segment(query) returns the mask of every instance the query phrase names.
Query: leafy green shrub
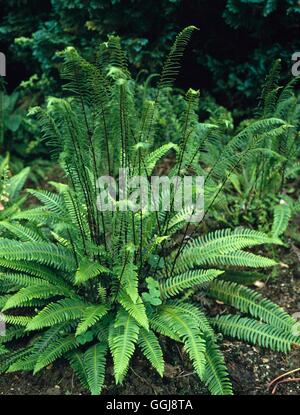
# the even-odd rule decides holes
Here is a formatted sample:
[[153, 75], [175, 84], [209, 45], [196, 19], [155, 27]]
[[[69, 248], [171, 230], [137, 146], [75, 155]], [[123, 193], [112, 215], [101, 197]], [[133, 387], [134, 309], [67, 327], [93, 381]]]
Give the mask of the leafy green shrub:
[[[149, 177], [154, 174], [158, 161], [171, 151], [176, 154], [168, 177], [203, 171], [206, 179], [206, 213], [220, 192], [216, 178], [226, 178], [226, 170], [233, 170], [245, 151], [239, 147], [246, 140], [253, 141], [258, 133], [277, 131], [285, 122], [275, 118], [261, 120], [247, 128], [232, 139], [209, 172], [201, 168], [198, 157], [204, 150], [208, 134], [216, 125], [198, 123], [195, 112], [198, 96], [197, 91], [189, 90], [186, 96], [186, 109], [179, 119], [180, 133], [176, 144], [169, 142], [157, 147], [156, 142], [157, 107], [162, 89], [172, 87], [183, 52], [195, 27], [189, 27], [179, 34], [170, 52], [159, 80], [155, 100], [135, 98], [135, 91], [118, 38], [110, 37], [95, 65], [89, 63], [70, 47], [64, 52], [65, 64], [62, 74], [67, 80], [66, 91], [71, 95], [64, 99], [50, 98], [46, 109], [36, 108], [31, 111], [39, 117], [45, 139], [65, 171], [67, 183], [51, 183], [58, 191], [30, 190], [31, 194], [41, 201], [43, 205], [15, 214], [12, 219], [15, 229], [10, 230], [17, 238], [0, 238], [1, 293], [0, 302], [8, 326], [6, 336], [1, 337], [1, 371], [32, 371], [36, 373], [61, 357], [67, 358], [82, 383], [93, 394], [99, 394], [103, 386], [106, 366], [112, 356], [115, 383], [122, 383], [135, 350], [139, 349], [161, 376], [164, 372], [164, 358], [159, 336], [164, 336], [183, 344], [197, 374], [213, 394], [232, 394], [232, 388], [224, 360], [218, 344], [218, 332], [287, 353], [300, 339], [290, 334], [294, 321], [284, 310], [247, 288], [220, 279], [225, 268], [260, 268], [276, 265], [271, 259], [248, 252], [244, 248], [282, 242], [278, 239], [253, 230], [241, 229], [216, 231], [203, 236], [196, 236], [196, 227], [187, 239], [192, 208], [176, 212], [173, 204], [170, 212], [156, 212], [140, 209], [135, 212], [122, 210], [122, 202], [116, 202], [116, 209], [108, 212], [99, 211], [96, 206], [97, 178], [104, 174], [116, 175], [119, 167], [128, 167], [130, 178], [134, 175]], [[223, 315], [212, 318], [204, 307], [190, 301], [189, 288], [195, 288], [238, 309], [243, 315]], [[9, 348], [13, 339], [19, 347]], [[19, 228], [25, 231], [19, 239]]]

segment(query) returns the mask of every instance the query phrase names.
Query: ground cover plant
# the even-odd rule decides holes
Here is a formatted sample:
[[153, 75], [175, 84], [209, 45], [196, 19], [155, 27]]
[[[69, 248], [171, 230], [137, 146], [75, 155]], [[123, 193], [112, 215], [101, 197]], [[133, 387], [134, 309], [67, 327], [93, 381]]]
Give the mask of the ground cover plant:
[[[0, 372], [32, 371], [36, 373], [62, 357], [69, 362], [82, 383], [94, 395], [101, 393], [107, 365], [112, 365], [116, 384], [123, 383], [134, 352], [138, 348], [160, 376], [164, 375], [164, 358], [160, 338], [166, 337], [183, 345], [196, 373], [213, 394], [232, 394], [232, 386], [219, 344], [219, 333], [285, 353], [300, 345], [299, 337], [293, 334], [294, 320], [281, 308], [254, 291], [235, 282], [222, 279], [225, 270], [257, 269], [276, 266], [274, 259], [245, 250], [256, 246], [282, 244], [278, 232], [268, 235], [258, 231], [239, 227], [203, 233], [202, 223], [218, 203], [222, 203], [223, 189], [230, 176], [257, 152], [266, 138], [275, 139], [291, 126], [282, 118], [267, 115], [251, 123], [232, 136], [212, 164], [203, 163], [202, 157], [216, 137], [218, 126], [208, 122], [200, 123], [197, 116], [199, 92], [191, 89], [187, 90], [185, 108], [178, 120], [178, 137], [162, 144], [156, 130], [159, 104], [164, 91], [173, 87], [183, 53], [196, 27], [189, 26], [179, 34], [167, 58], [158, 82], [154, 99], [141, 98], [132, 79], [118, 37], [110, 36], [105, 44], [100, 45], [96, 60], [90, 64], [71, 46], [62, 53], [64, 64], [62, 70], [66, 94], [64, 98], [50, 97], [46, 107], [32, 108], [31, 115], [38, 118], [47, 145], [65, 173], [63, 183], [52, 182], [53, 191], [29, 189], [29, 193], [40, 201], [40, 205], [13, 213], [5, 234], [0, 240], [0, 304], [7, 327], [6, 335], [0, 338]], [[105, 212], [98, 208], [98, 177], [105, 175], [117, 177], [119, 167], [128, 169], [129, 177], [160, 175], [159, 162], [166, 154], [172, 160], [164, 174], [171, 178], [191, 174], [203, 176], [205, 197], [203, 221], [193, 225], [191, 218], [196, 211], [194, 205], [176, 212], [174, 204], [175, 190], [171, 193], [170, 211], [124, 210], [130, 199], [111, 201], [113, 208]], [[200, 292], [205, 296], [212, 297], [237, 309], [239, 314], [224, 314], [212, 317], [204, 305], [193, 302], [193, 292]], [[165, 203], [165, 194], [160, 193], [159, 203]]]

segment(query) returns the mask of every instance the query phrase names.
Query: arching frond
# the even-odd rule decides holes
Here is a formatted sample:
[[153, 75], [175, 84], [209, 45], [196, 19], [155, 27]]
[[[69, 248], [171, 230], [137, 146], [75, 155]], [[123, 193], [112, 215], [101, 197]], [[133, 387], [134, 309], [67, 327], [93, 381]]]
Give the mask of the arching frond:
[[76, 320], [82, 318], [83, 313], [87, 306], [87, 304], [82, 301], [78, 299], [64, 299], [55, 303], [51, 303], [47, 306], [34, 317], [29, 323], [26, 328], [26, 330], [30, 331], [52, 326], [52, 325], [62, 323], [62, 322]]
[[288, 315], [285, 311], [274, 303], [264, 298], [261, 294], [241, 285], [232, 282], [222, 281], [214, 281], [209, 285], [208, 294], [217, 299], [237, 308], [242, 312], [251, 314], [253, 317], [258, 318], [276, 328], [290, 333], [293, 325], [295, 324], [295, 320]]
[[300, 344], [299, 338], [292, 335], [291, 333], [283, 332], [267, 324], [259, 322], [256, 320], [251, 319], [234, 315], [222, 315], [211, 320], [212, 324], [225, 335], [249, 342], [255, 345], [256, 344], [263, 347], [267, 347], [277, 351], [286, 353], [290, 351], [292, 346], [295, 345]]

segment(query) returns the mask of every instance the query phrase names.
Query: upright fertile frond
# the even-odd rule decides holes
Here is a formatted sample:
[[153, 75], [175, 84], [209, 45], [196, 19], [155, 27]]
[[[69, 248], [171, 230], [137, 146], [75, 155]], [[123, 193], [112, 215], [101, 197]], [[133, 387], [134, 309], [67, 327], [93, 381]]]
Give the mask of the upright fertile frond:
[[126, 76], [130, 77], [130, 74], [128, 70], [127, 63], [127, 59], [125, 54], [121, 46], [120, 38], [121, 37], [112, 35], [108, 37], [108, 49], [110, 56], [110, 66], [121, 69], [124, 74], [126, 74]]
[[180, 67], [180, 63], [184, 52], [189, 42], [193, 32], [198, 29], [194, 26], [189, 26], [184, 29], [178, 34], [169, 54], [165, 63], [163, 69], [158, 85], [158, 90], [167, 87], [172, 87], [175, 80], [178, 74]]
[[271, 70], [267, 76], [263, 87], [262, 94], [262, 101], [263, 109], [262, 114], [264, 117], [271, 116], [274, 112], [276, 101], [277, 96], [279, 91], [278, 83], [280, 78], [281, 64], [281, 59], [277, 59], [272, 66]]
[[280, 330], [290, 333], [295, 321], [281, 308], [272, 302], [266, 299], [260, 294], [246, 287], [232, 282], [222, 281], [213, 281], [209, 286], [208, 295], [234, 307], [238, 308], [242, 312], [251, 314], [252, 316], [261, 320]]
[[113, 357], [114, 365], [114, 371], [116, 383], [121, 383], [124, 377], [127, 372], [130, 360], [134, 352], [136, 344], [138, 340], [139, 331], [139, 327], [135, 320], [125, 311], [120, 311], [117, 315], [114, 325], [113, 322], [110, 327], [109, 336], [109, 346], [111, 353]]
[[284, 332], [269, 325], [264, 323], [261, 323], [256, 320], [238, 316], [236, 315], [224, 315], [211, 319], [211, 324], [223, 333], [223, 334], [264, 347], [270, 348], [274, 350], [286, 353], [290, 351], [293, 345], [300, 345], [300, 341], [299, 338], [294, 336], [290, 333]]
[[141, 349], [146, 358], [149, 360], [152, 365], [157, 371], [162, 378], [164, 369], [164, 362], [162, 350], [158, 340], [156, 336], [152, 330], [147, 331], [142, 328], [139, 334], [138, 345]]
[[43, 140], [49, 148], [53, 159], [58, 159], [59, 155], [63, 148], [63, 139], [61, 135], [55, 119], [57, 115], [55, 111], [53, 111], [53, 101], [50, 99], [48, 99], [47, 106], [47, 110], [43, 109], [39, 107], [35, 107], [30, 110], [29, 115], [36, 116], [38, 120], [41, 127]]

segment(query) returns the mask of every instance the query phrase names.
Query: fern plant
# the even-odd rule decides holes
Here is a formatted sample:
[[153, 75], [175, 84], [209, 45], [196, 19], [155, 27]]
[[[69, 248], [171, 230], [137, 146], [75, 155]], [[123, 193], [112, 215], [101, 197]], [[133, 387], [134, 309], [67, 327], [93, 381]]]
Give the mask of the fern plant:
[[[225, 193], [227, 194], [226, 219], [227, 223], [232, 222], [236, 224], [240, 223], [259, 224], [260, 230], [271, 231], [269, 224], [272, 223], [272, 215], [278, 217], [278, 212], [285, 213], [285, 218], [290, 217], [295, 206], [292, 196], [293, 186], [287, 188], [286, 184], [296, 179], [300, 172], [299, 157], [299, 131], [298, 133], [300, 115], [299, 99], [293, 87], [299, 79], [295, 78], [283, 88], [279, 83], [280, 69], [280, 60], [276, 60], [273, 65], [267, 77], [262, 90], [261, 101], [257, 113], [257, 118], [243, 121], [237, 130], [243, 130], [247, 125], [251, 126], [258, 119], [265, 119], [271, 116], [285, 120], [285, 124], [276, 130], [265, 133], [257, 140], [257, 144], [241, 168], [241, 172], [235, 172], [230, 175]], [[215, 149], [215, 153], [222, 150], [222, 140], [219, 140], [220, 144]], [[211, 152], [209, 162], [218, 155]], [[216, 211], [216, 217], [222, 221], [221, 215]], [[289, 225], [287, 220], [285, 228]], [[284, 204], [289, 206], [283, 208]]]
[[[164, 336], [182, 344], [193, 365], [195, 372], [213, 394], [232, 394], [232, 388], [225, 362], [218, 343], [218, 332], [287, 353], [295, 345], [299, 345], [299, 339], [290, 333], [294, 320], [279, 307], [249, 289], [221, 280], [224, 270], [230, 268], [255, 268], [270, 267], [276, 264], [273, 260], [244, 250], [250, 247], [281, 242], [278, 237], [243, 228], [220, 230], [199, 237], [200, 224], [190, 227], [190, 218], [194, 208], [175, 211], [173, 192], [169, 212], [141, 209], [127, 212], [120, 201], [115, 202], [114, 209], [106, 212], [97, 209], [97, 180], [102, 174], [116, 175], [119, 167], [128, 168], [130, 177], [137, 175], [150, 178], [162, 157], [171, 153], [174, 161], [168, 172], [169, 176], [202, 173], [205, 177], [205, 215], [215, 205], [229, 171], [233, 171], [247, 154], [259, 133], [275, 131], [285, 123], [275, 117], [261, 120], [232, 139], [209, 171], [202, 167], [200, 157], [216, 125], [199, 123], [196, 114], [198, 91], [189, 90], [186, 96], [186, 109], [178, 121], [181, 125], [178, 143], [168, 143], [156, 148], [157, 109], [162, 91], [173, 86], [184, 50], [195, 28], [187, 27], [178, 36], [170, 52], [159, 80], [154, 100], [144, 99], [142, 105], [136, 106], [135, 90], [118, 37], [109, 37], [108, 42], [100, 47], [94, 64], [87, 62], [72, 48], [67, 48], [63, 54], [65, 61], [62, 71], [68, 95], [65, 99], [49, 98], [47, 109], [35, 108], [31, 112], [38, 116], [46, 141], [65, 172], [65, 183], [51, 183], [55, 191], [28, 190], [41, 202], [41, 206], [15, 213], [11, 220], [13, 237], [0, 239], [0, 302], [7, 329], [6, 335], [0, 338], [1, 345], [0, 368], [2, 372], [29, 371], [38, 372], [59, 358], [67, 359], [82, 383], [93, 394], [99, 394], [103, 388], [106, 364], [112, 359], [116, 384], [123, 382], [135, 350], [139, 349], [161, 377], [164, 372], [164, 361], [160, 338]], [[244, 316], [226, 316], [211, 318], [205, 308], [191, 300], [190, 290], [196, 288], [237, 308]], [[10, 347], [12, 341], [18, 342], [22, 338], [18, 348]], [[250, 148], [242, 148], [247, 138]]]
[[10, 158], [8, 153], [6, 156], [1, 159], [0, 164], [0, 235], [3, 235], [9, 226], [14, 226], [10, 222], [10, 218], [16, 213], [20, 211], [27, 197], [21, 194], [21, 190], [22, 191], [31, 169], [27, 168], [22, 169], [17, 175], [12, 175], [10, 169]]

